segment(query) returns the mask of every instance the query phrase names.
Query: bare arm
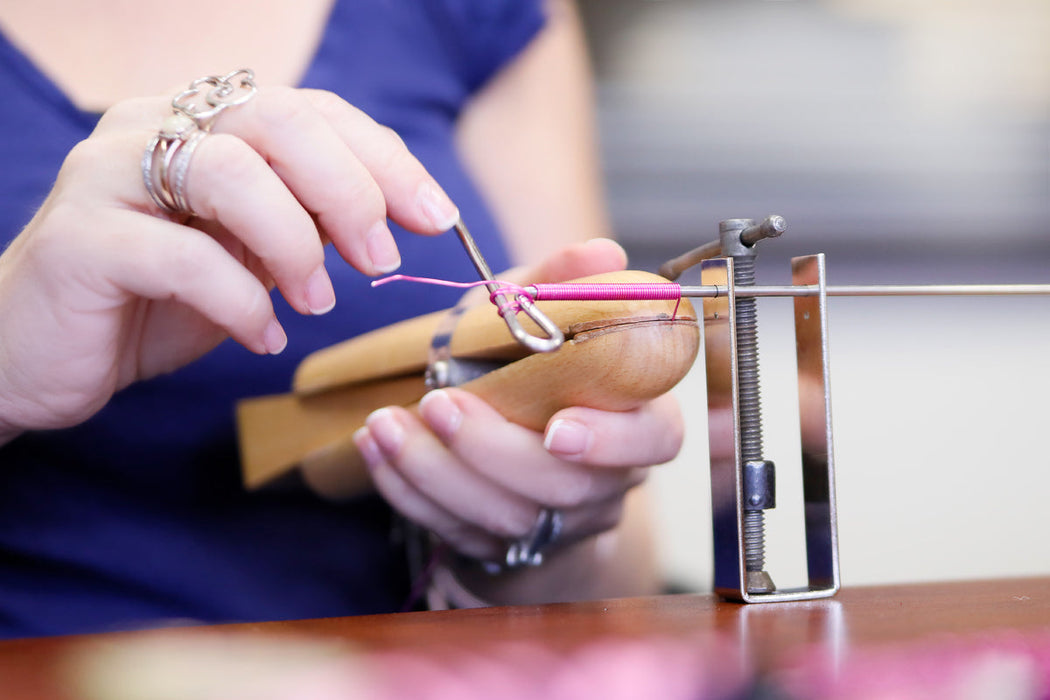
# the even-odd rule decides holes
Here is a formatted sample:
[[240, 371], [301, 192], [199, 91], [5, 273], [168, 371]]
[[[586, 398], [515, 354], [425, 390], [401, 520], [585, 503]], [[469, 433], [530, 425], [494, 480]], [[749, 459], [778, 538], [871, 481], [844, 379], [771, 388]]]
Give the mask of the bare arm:
[[461, 120], [458, 142], [465, 162], [507, 236], [516, 263], [535, 263], [566, 245], [611, 234], [603, 198], [594, 125], [592, 79], [577, 9], [567, 0], [550, 0], [548, 25], [519, 58], [487, 86], [468, 107]]

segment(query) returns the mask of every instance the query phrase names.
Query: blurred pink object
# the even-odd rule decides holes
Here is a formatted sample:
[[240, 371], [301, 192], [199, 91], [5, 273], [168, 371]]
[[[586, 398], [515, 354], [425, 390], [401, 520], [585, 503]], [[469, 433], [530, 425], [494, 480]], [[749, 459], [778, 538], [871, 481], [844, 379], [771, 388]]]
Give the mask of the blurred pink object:
[[110, 639], [80, 648], [68, 665], [70, 695], [81, 700], [419, 700], [554, 700], [658, 698], [662, 700], [726, 700], [739, 697], [748, 684], [736, 646], [714, 637], [658, 637], [612, 638], [557, 650], [526, 641], [500, 640], [481, 650], [469, 650], [451, 643], [445, 648], [429, 646], [406, 650], [366, 652], [347, 644], [325, 639], [172, 631], [132, 639]]
[[608, 700], [659, 698], [663, 700], [720, 700], [739, 697], [748, 684], [736, 647], [711, 638], [644, 637], [629, 639], [610, 639], [560, 651], [521, 642], [500, 642], [482, 653], [456, 649], [443, 654], [388, 652], [373, 655], [371, 669], [387, 693], [382, 700], [411, 697], [415, 700], [574, 700], [593, 698]]
[[1050, 632], [1026, 633], [1004, 631], [988, 635], [969, 637], [933, 637], [908, 643], [866, 648], [836, 660], [823, 650], [819, 653], [799, 654], [795, 663], [788, 663], [774, 677], [777, 686], [787, 691], [791, 697], [820, 700], [1044, 700], [1050, 697]]

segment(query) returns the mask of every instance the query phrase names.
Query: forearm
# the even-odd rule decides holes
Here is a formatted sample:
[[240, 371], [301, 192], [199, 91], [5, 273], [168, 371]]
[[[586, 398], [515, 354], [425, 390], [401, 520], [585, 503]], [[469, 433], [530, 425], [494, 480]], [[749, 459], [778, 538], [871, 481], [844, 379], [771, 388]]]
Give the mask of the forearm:
[[592, 78], [582, 30], [575, 6], [567, 0], [550, 0], [548, 25], [522, 55], [480, 92], [468, 106], [460, 120], [457, 141], [462, 157], [503, 231], [516, 264], [532, 264], [565, 246], [595, 237], [608, 237], [611, 233], [603, 196], [595, 123]]

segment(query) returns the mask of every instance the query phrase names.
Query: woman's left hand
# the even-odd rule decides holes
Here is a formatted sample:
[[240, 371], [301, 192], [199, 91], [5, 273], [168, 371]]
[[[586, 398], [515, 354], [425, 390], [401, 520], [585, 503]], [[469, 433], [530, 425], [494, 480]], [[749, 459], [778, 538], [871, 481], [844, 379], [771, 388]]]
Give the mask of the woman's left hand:
[[[377, 490], [406, 518], [431, 531], [461, 554], [488, 561], [501, 561], [509, 542], [521, 539], [533, 529], [543, 508], [559, 510], [563, 525], [556, 545], [567, 545], [617, 526], [627, 492], [645, 479], [649, 466], [672, 460], [682, 445], [683, 421], [676, 400], [668, 394], [629, 412], [611, 412], [581, 407], [566, 408], [553, 416], [542, 434], [511, 423], [481, 399], [463, 390], [445, 389], [430, 392], [423, 399], [418, 416], [400, 407], [384, 408], [373, 414], [354, 438], [370, 468]], [[624, 268], [626, 260], [622, 249], [611, 241], [597, 240], [568, 249], [525, 275], [530, 282], [555, 281]]]

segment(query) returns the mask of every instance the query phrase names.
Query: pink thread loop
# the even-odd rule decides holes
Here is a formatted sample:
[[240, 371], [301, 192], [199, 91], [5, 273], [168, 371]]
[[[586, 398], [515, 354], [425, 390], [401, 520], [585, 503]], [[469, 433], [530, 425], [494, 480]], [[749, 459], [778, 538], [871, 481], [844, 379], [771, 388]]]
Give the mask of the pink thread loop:
[[520, 298], [524, 298], [531, 302], [535, 302], [535, 297], [529, 288], [505, 281], [495, 280], [491, 282], [483, 280], [471, 282], [457, 282], [433, 278], [411, 276], [400, 274], [397, 274], [375, 280], [370, 284], [373, 288], [394, 281], [409, 281], [463, 289], [467, 289], [495, 284], [495, 288], [489, 293], [489, 300], [497, 309], [500, 315], [504, 316], [508, 313], [516, 314], [521, 311], [521, 305]]

